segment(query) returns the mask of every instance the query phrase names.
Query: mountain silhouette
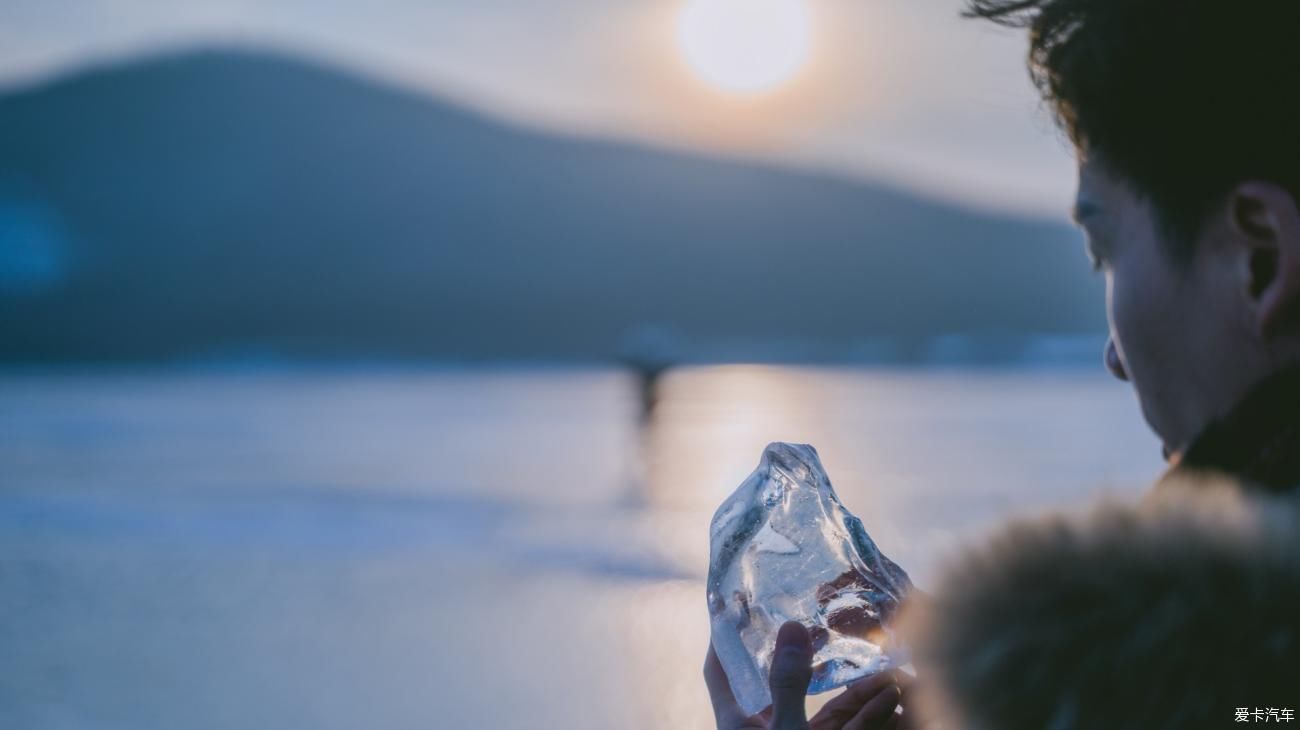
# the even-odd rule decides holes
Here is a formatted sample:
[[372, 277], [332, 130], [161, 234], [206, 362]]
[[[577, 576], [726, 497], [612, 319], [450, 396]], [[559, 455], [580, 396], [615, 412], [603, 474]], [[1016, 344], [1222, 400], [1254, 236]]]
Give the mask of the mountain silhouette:
[[328, 67], [254, 51], [207, 50], [143, 59], [86, 71], [0, 97], [0, 360], [142, 360], [263, 351], [292, 356], [590, 360], [611, 358], [647, 327], [690, 343], [818, 343], [832, 354], [866, 340], [899, 343], [903, 352], [935, 337], [958, 334], [1014, 339], [1031, 334], [1104, 332], [1100, 285], [1087, 272], [1076, 233], [1067, 226], [962, 210], [876, 184], [766, 165], [525, 130], [431, 97], [403, 91]]

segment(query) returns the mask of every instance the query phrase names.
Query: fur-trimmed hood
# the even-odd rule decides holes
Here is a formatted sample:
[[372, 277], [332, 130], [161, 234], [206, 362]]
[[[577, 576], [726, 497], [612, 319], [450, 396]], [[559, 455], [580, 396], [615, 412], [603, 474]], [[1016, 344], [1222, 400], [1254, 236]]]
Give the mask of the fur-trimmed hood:
[[1233, 410], [1207, 428], [1139, 504], [1103, 504], [1087, 514], [1017, 522], [949, 567], [932, 597], [915, 595], [905, 608], [898, 626], [913, 648], [919, 678], [907, 710], [942, 721], [946, 730], [1036, 730], [1223, 727], [1258, 709], [1274, 722], [1288, 709], [1300, 723], [1300, 367], [1292, 367], [1265, 379]]
[[1300, 723], [1300, 499], [1292, 492], [1258, 489], [1227, 476], [1176, 468], [1139, 505], [1104, 505], [1087, 514], [1013, 523], [984, 546], [949, 566], [932, 597], [920, 597], [905, 608], [899, 625], [912, 646], [920, 680], [908, 710], [943, 722], [943, 727], [988, 730], [1099, 728], [1109, 729], [1227, 727], [1239, 709], [1290, 708]]

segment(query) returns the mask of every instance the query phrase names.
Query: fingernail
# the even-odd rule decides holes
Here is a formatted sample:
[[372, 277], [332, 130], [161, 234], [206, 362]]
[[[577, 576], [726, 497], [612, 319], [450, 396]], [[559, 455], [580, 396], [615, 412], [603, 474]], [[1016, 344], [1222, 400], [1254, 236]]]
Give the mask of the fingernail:
[[788, 650], [796, 651], [802, 654], [811, 653], [811, 644], [809, 634], [799, 622], [791, 621], [782, 625], [778, 633], [776, 643]]

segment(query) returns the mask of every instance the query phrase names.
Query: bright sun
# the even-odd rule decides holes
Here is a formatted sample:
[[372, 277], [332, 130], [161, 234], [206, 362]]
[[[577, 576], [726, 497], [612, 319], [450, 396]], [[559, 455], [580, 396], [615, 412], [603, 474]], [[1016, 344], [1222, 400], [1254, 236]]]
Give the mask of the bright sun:
[[687, 63], [700, 78], [721, 90], [743, 94], [754, 94], [772, 89], [794, 76], [807, 60], [810, 36], [809, 14], [804, 0], [687, 0], [677, 19], [677, 42]]

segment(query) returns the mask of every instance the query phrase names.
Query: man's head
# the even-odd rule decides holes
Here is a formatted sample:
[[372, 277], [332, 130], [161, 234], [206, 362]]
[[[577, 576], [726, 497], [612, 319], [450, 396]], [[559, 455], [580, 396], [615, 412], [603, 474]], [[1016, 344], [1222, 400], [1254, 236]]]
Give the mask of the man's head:
[[969, 0], [968, 14], [1030, 29], [1030, 74], [1077, 150], [1080, 186], [1074, 215], [1087, 234], [1090, 253], [1106, 278], [1110, 337], [1104, 357], [1115, 375], [1134, 382], [1146, 418], [1170, 451], [1182, 450], [1198, 432], [1233, 406], [1255, 382], [1284, 366], [1300, 362], [1300, 73], [1300, 0]]

